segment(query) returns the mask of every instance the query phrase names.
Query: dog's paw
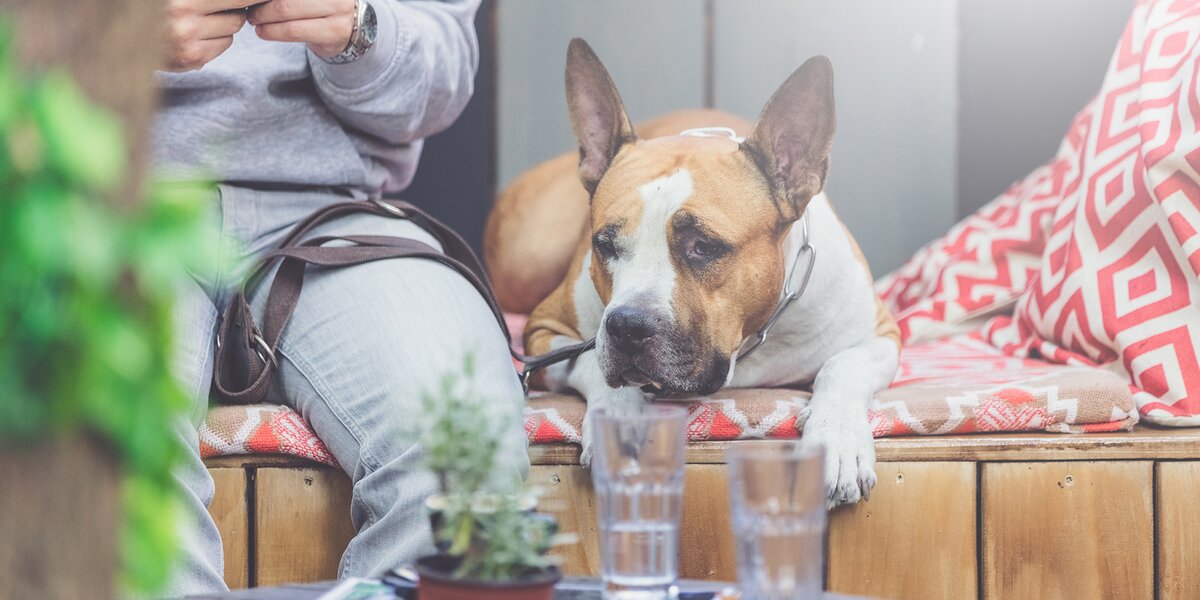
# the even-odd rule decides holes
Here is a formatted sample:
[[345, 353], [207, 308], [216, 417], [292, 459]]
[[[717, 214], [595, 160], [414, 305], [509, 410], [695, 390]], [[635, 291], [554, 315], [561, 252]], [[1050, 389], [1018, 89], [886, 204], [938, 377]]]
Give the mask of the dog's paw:
[[590, 469], [593, 455], [593, 435], [591, 423], [591, 411], [589, 410], [585, 415], [581, 430], [581, 436], [580, 440], [581, 450], [579, 461], [580, 465], [586, 469]]
[[579, 462], [582, 467], [586, 469], [590, 469], [592, 460], [593, 451], [591, 442], [585, 438], [581, 443], [581, 452], [579, 458]]
[[868, 499], [877, 479], [874, 469], [875, 459], [874, 439], [865, 424], [860, 427], [814, 419], [809, 420], [804, 429], [802, 443], [807, 446], [821, 445], [825, 451], [825, 491], [828, 509]]

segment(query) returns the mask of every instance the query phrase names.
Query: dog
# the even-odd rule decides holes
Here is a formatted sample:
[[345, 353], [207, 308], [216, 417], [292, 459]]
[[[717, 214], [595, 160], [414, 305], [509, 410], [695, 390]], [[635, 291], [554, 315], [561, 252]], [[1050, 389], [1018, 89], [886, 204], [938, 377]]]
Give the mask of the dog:
[[[574, 39], [567, 50], [566, 87], [571, 125], [579, 146], [578, 160], [557, 159], [534, 170], [537, 179], [561, 182], [575, 169], [583, 192], [564, 194], [562, 185], [542, 189], [523, 181], [493, 209], [485, 252], [495, 278], [501, 281], [524, 270], [525, 289], [548, 290], [531, 314], [524, 335], [526, 351], [539, 355], [595, 336], [595, 349], [544, 371], [544, 384], [553, 391], [577, 390], [589, 405], [583, 426], [581, 463], [588, 466], [591, 456], [591, 414], [597, 408], [632, 409], [650, 400], [710, 395], [724, 387], [810, 387], [813, 395], [797, 422], [803, 429], [802, 444], [825, 447], [826, 496], [830, 507], [867, 498], [876, 481], [874, 442], [866, 411], [876, 392], [890, 385], [897, 371], [900, 343], [895, 321], [874, 293], [871, 273], [858, 247], [824, 195], [835, 122], [832, 66], [826, 57], [811, 57], [778, 88], [752, 126], [734, 117], [720, 117], [732, 131], [704, 130], [647, 139], [637, 137], [608, 71], [584, 40]], [[587, 205], [561, 206], [554, 229], [530, 229], [531, 214], [551, 210], [564, 198]], [[551, 250], [539, 265], [523, 259], [540, 246]], [[676, 124], [712, 113], [690, 113], [667, 121]], [[531, 301], [510, 296], [510, 306]]]

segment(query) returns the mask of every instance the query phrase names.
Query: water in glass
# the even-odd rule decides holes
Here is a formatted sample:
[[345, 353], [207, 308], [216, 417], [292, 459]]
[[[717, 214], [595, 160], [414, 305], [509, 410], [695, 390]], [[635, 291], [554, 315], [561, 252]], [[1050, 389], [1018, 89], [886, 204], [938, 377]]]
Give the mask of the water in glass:
[[632, 599], [671, 598], [678, 573], [679, 522], [682, 502], [686, 410], [671, 406], [650, 406], [630, 412], [613, 413], [600, 410], [593, 418], [594, 436], [593, 479], [596, 495], [598, 525], [601, 533], [601, 567], [607, 598]]

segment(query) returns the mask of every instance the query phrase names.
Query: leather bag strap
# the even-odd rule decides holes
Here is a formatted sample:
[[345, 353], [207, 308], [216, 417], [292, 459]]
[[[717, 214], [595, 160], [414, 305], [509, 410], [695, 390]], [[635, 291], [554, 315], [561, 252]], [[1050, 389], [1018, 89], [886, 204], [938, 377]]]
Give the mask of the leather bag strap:
[[[214, 390], [219, 401], [234, 404], [254, 404], [265, 399], [277, 361], [279, 343], [299, 300], [307, 268], [344, 268], [385, 259], [416, 258], [435, 261], [453, 269], [466, 278], [485, 300], [510, 346], [512, 337], [481, 262], [464, 239], [446, 225], [407, 202], [396, 200], [371, 200], [339, 203], [322, 208], [294, 226], [278, 248], [262, 256], [223, 314], [218, 332], [214, 370]], [[418, 240], [389, 236], [367, 235], [321, 236], [301, 241], [305, 235], [320, 225], [346, 215], [363, 212], [394, 218], [408, 219], [425, 229], [442, 244], [443, 253]], [[556, 362], [572, 359], [593, 347], [594, 340], [558, 349], [540, 357], [528, 357], [512, 351], [513, 356], [526, 365], [521, 380], [526, 384], [531, 373]], [[247, 299], [247, 291], [257, 284], [277, 260], [280, 264], [268, 292], [262, 329], [254, 322]], [[330, 241], [343, 244], [329, 246]]]

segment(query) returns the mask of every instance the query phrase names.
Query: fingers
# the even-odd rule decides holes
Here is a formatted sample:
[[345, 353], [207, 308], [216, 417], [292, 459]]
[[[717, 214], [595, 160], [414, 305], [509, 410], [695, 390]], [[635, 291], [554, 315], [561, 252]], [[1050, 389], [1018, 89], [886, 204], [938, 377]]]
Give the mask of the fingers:
[[[166, 37], [172, 54], [178, 55], [186, 49], [190, 49], [201, 41], [212, 41], [226, 39], [226, 49], [232, 41], [232, 36], [243, 27], [246, 21], [245, 13], [221, 13], [212, 15], [183, 17], [170, 20], [166, 23]], [[205, 49], [215, 47], [218, 44], [204, 44]]]
[[166, 14], [171, 18], [206, 15], [242, 9], [260, 0], [166, 0]]
[[178, 72], [199, 69], [229, 48], [232, 43], [232, 37], [223, 37], [214, 39], [190, 41], [186, 43], [170, 55], [166, 70]]
[[354, 0], [271, 0], [255, 6], [248, 11], [250, 22], [256, 26], [291, 21], [315, 19], [341, 14], [352, 14], [354, 9]]
[[263, 1], [261, 0], [187, 0], [196, 5], [201, 14], [211, 14], [226, 11], [239, 10]]
[[343, 15], [335, 17], [325, 17], [286, 21], [256, 25], [256, 33], [262, 39], [270, 41], [297, 42], [304, 42], [311, 45], [322, 46], [338, 47], [338, 51], [345, 46], [353, 23]]
[[199, 39], [208, 40], [232, 36], [238, 32], [247, 21], [246, 13], [242, 11], [224, 13], [218, 13], [200, 17], [195, 20], [196, 35]]

